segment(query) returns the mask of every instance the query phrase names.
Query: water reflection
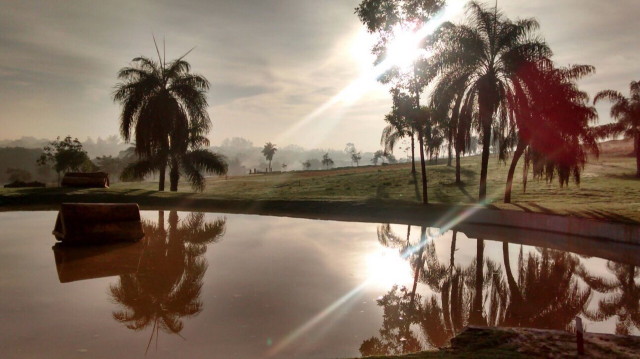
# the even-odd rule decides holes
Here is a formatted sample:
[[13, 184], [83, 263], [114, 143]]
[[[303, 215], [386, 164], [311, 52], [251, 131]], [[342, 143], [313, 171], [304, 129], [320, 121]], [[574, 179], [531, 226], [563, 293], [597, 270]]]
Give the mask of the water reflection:
[[610, 294], [598, 302], [598, 313], [596, 313], [596, 318], [602, 320], [617, 316], [615, 330], [616, 334], [628, 335], [633, 328], [640, 329], [640, 285], [635, 281], [640, 275], [640, 270], [632, 265], [616, 263], [609, 261], [606, 268], [615, 275], [615, 280], [611, 281], [598, 280], [590, 283], [590, 285], [596, 284], [593, 289]]
[[[419, 250], [410, 241], [411, 226], [407, 226], [407, 239], [394, 233], [390, 225], [385, 224], [378, 226], [378, 241], [387, 247], [397, 248], [415, 274], [412, 288], [394, 286], [376, 301], [383, 311], [382, 325], [377, 335], [361, 342], [360, 352], [363, 356], [401, 354], [443, 346], [466, 325], [525, 327], [565, 330], [572, 330], [574, 318], [579, 315], [594, 323], [616, 317], [616, 334], [627, 334], [640, 328], [640, 286], [636, 280], [640, 275], [635, 265], [608, 261], [606, 267], [615, 279], [590, 273], [584, 262], [588, 257], [542, 247], [518, 247], [516, 262], [512, 263], [511, 244], [503, 240], [501, 252], [485, 253], [485, 239], [475, 239], [475, 255], [466, 266], [455, 262], [459, 232], [451, 231], [451, 244], [448, 258], [437, 255], [436, 244], [441, 252], [446, 239], [424, 235], [429, 230], [422, 226]], [[597, 248], [592, 254], [598, 256]]]
[[61, 282], [115, 275], [119, 276], [118, 282], [109, 286], [109, 294], [113, 302], [120, 307], [112, 313], [114, 319], [132, 330], [141, 331], [151, 326], [151, 333], [147, 346], [147, 351], [155, 335], [157, 341], [159, 331], [179, 335], [184, 326], [183, 319], [194, 316], [202, 311], [203, 304], [200, 298], [204, 275], [208, 265], [204, 256], [207, 249], [207, 245], [218, 242], [223, 238], [225, 232], [226, 218], [219, 218], [214, 221], [205, 221], [203, 213], [191, 213], [181, 220], [176, 211], [170, 211], [165, 224], [165, 211], [159, 211], [157, 222], [143, 221], [145, 238], [137, 244], [87, 248], [67, 248], [58, 246], [54, 249], [59, 276]]

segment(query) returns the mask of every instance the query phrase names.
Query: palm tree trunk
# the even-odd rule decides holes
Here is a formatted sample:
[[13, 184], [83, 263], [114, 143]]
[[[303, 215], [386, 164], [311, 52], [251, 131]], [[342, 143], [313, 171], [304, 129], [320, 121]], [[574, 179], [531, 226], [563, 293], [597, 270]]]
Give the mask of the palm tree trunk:
[[469, 323], [473, 325], [479, 325], [483, 326], [486, 325], [482, 313], [483, 294], [484, 278], [483, 268], [484, 266], [484, 239], [477, 239], [476, 269], [475, 278], [475, 287], [471, 311], [469, 318]]
[[[443, 289], [443, 303], [442, 307], [444, 320], [449, 336], [453, 336], [455, 333], [454, 322], [452, 312], [452, 305], [454, 298], [456, 295], [456, 290], [457, 286], [454, 286], [453, 274], [453, 270], [455, 266], [455, 252], [457, 235], [457, 231], [453, 230], [450, 253], [450, 264], [449, 266], [448, 277], [446, 281], [448, 284], [448, 288], [444, 288]], [[447, 303], [445, 307], [445, 297], [447, 299]], [[445, 289], [446, 289], [448, 295], [445, 295]]]
[[504, 203], [511, 203], [511, 198], [513, 179], [515, 170], [518, 162], [520, 158], [524, 152], [526, 145], [521, 141], [519, 141], [513, 156], [508, 173], [506, 186], [505, 191], [504, 199]]
[[461, 184], [461, 176], [460, 157], [460, 151], [457, 147], [455, 150], [456, 165], [455, 174], [456, 177], [455, 182], [457, 184]]
[[448, 157], [447, 166], [451, 167], [452, 165], [452, 146], [451, 139], [448, 144]]
[[165, 190], [165, 186], [166, 166], [166, 162], [162, 164], [159, 169], [159, 186], [158, 190], [160, 191], [164, 191]]
[[522, 295], [513, 275], [510, 264], [509, 249], [509, 242], [503, 241], [503, 258], [505, 269], [510, 295], [512, 301], [509, 305], [510, 309], [507, 314], [513, 322], [508, 324], [511, 326], [517, 326], [521, 324], [521, 319], [522, 319], [520, 315], [523, 303]]
[[412, 168], [411, 173], [414, 174], [416, 173], [415, 160], [415, 143], [414, 132], [412, 129], [411, 134], [411, 164]]
[[637, 178], [640, 178], [640, 131], [636, 132], [635, 139], [634, 147], [636, 158], [636, 164], [637, 168], [636, 175]]
[[179, 173], [178, 160], [174, 158], [171, 159], [170, 178], [170, 191], [174, 192], [178, 192]]
[[[483, 144], [481, 158], [481, 166], [479, 196], [479, 201], [483, 202], [486, 198], [487, 186], [488, 164], [490, 153], [491, 127], [491, 123], [490, 119], [482, 119], [483, 125], [483, 134], [482, 138]], [[484, 116], [491, 116], [485, 113]]]
[[424, 264], [423, 254], [425, 246], [426, 232], [426, 227], [422, 225], [421, 229], [420, 244], [420, 249], [418, 253], [418, 260], [416, 263], [414, 274], [414, 279], [411, 293], [410, 298], [410, 307], [412, 310], [414, 306], [415, 296], [419, 275], [419, 270]]
[[420, 154], [421, 177], [422, 183], [422, 194], [423, 204], [428, 204], [427, 182], [426, 171], [425, 159], [424, 148], [424, 143], [421, 131], [418, 131], [419, 140]]
[[452, 234], [451, 250], [450, 257], [450, 268], [451, 270], [454, 266], [455, 251], [456, 249], [457, 232], [455, 229]]

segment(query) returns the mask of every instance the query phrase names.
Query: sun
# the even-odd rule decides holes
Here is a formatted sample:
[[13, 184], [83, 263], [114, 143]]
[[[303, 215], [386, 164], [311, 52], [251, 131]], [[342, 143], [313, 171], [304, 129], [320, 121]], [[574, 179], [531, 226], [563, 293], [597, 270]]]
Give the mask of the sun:
[[401, 257], [397, 250], [385, 248], [383, 248], [369, 254], [366, 259], [367, 271], [367, 279], [372, 283], [384, 288], [388, 288], [397, 284], [399, 285], [411, 282], [412, 278], [409, 262]]
[[394, 38], [387, 46], [387, 54], [386, 61], [389, 61], [390, 65], [399, 67], [401, 69], [408, 69], [420, 55], [426, 51], [420, 48], [420, 43], [424, 37], [420, 32], [404, 27], [397, 27], [394, 31]]

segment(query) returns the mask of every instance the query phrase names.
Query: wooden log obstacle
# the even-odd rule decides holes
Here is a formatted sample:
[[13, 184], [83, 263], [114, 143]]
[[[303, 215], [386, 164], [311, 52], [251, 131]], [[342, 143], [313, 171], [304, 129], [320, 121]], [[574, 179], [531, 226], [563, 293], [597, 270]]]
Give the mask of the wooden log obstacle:
[[133, 242], [137, 241], [144, 237], [139, 208], [136, 203], [115, 204], [109, 203], [86, 204], [78, 203], [63, 203], [57, 217], [53, 233], [56, 239], [64, 243], [83, 244], [110, 243], [126, 241]]
[[85, 246], [71, 245], [63, 243], [56, 243], [53, 248], [57, 272], [60, 283], [66, 283], [75, 281], [129, 274], [135, 273], [138, 269], [145, 247], [144, 241], [140, 241], [135, 243], [119, 243], [103, 245], [89, 246]]
[[108, 174], [105, 172], [90, 172], [86, 173], [74, 172], [70, 172], [65, 174], [62, 180], [61, 185], [63, 187], [86, 188], [108, 188], [110, 184], [109, 181]]

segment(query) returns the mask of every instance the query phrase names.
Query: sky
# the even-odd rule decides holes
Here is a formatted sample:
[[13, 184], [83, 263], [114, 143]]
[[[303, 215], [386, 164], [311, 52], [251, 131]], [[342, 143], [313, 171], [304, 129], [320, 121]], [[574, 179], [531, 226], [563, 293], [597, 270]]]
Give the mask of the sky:
[[[102, 137], [117, 134], [120, 108], [111, 98], [118, 70], [138, 56], [157, 57], [152, 36], [157, 38], [168, 59], [176, 58], [196, 47], [186, 58], [195, 73], [203, 74], [212, 84], [209, 94], [209, 112], [213, 125], [209, 138], [214, 146], [229, 137], [243, 137], [258, 145], [270, 141], [282, 146], [293, 144], [308, 148], [342, 148], [350, 141], [363, 151], [377, 151], [385, 113], [389, 112], [391, 101], [386, 87], [373, 81], [365, 82], [356, 96], [330, 106], [322, 106], [371, 69], [373, 59], [369, 52], [372, 41], [353, 12], [360, 0], [223, 0], [167, 1], [160, 0], [112, 1], [0, 0], [0, 140], [31, 136], [42, 138], [70, 135], [81, 139]], [[596, 74], [581, 81], [581, 87], [592, 96], [601, 89], [614, 89], [627, 94], [631, 80], [640, 80], [640, 24], [636, 20], [640, 7], [639, 0], [619, 0], [612, 2], [593, 0], [499, 0], [498, 5], [511, 19], [534, 17], [541, 23], [540, 33], [550, 45], [557, 65], [588, 64], [596, 66]], [[608, 105], [598, 105], [602, 123], [609, 122]]]

